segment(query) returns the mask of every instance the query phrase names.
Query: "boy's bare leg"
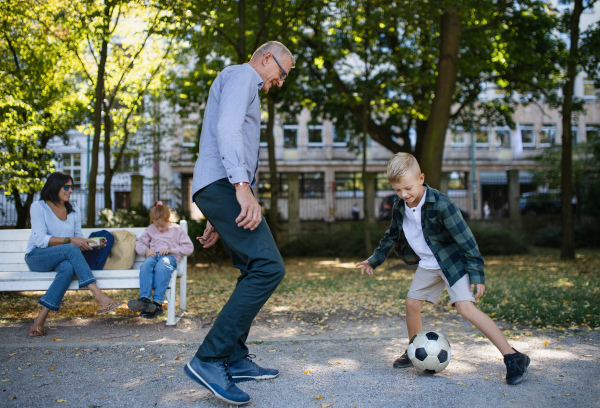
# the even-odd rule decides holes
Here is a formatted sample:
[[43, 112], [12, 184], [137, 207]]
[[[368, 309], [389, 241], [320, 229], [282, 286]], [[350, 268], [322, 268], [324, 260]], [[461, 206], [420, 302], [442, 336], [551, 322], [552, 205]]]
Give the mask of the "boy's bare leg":
[[415, 335], [422, 331], [422, 322], [421, 311], [424, 301], [410, 298], [406, 298], [406, 320], [407, 324], [408, 336], [409, 340]]
[[[510, 346], [505, 337], [492, 319], [479, 309], [470, 301], [455, 302], [455, 306], [459, 314], [470, 322], [495, 345], [502, 354], [503, 355], [515, 353], [512, 347]], [[408, 324], [408, 310], [407, 312], [407, 326]]]

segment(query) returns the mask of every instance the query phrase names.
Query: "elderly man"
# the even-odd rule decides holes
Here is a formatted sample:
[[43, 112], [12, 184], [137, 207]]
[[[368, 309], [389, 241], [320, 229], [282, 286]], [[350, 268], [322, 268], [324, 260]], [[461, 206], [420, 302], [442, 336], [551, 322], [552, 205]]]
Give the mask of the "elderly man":
[[226, 402], [236, 405], [248, 403], [251, 397], [236, 386], [236, 382], [276, 378], [278, 370], [262, 368], [252, 361], [246, 342], [253, 319], [284, 277], [285, 271], [283, 261], [268, 226], [262, 216], [261, 208], [253, 194], [258, 164], [261, 118], [259, 89], [266, 93], [274, 86], [282, 86], [289, 72], [295, 65], [295, 59], [287, 48], [279, 42], [271, 41], [258, 48], [248, 63], [226, 67], [211, 86], [205, 112], [200, 141], [199, 156], [194, 169], [193, 188], [193, 199], [208, 221], [202, 237], [198, 238], [205, 249], [211, 246], [220, 238], [235, 267], [241, 271], [236, 288], [218, 316], [195, 356], [185, 367], [186, 374]]

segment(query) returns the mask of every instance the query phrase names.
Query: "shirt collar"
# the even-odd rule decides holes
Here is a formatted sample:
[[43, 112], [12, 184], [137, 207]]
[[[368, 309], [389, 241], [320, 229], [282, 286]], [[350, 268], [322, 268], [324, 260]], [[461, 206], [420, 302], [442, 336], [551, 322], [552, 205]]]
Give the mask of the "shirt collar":
[[258, 91], [260, 91], [262, 89], [264, 82], [262, 78], [258, 73], [250, 64], [246, 63], [243, 64], [246, 66], [247, 66], [253, 70], [256, 76], [258, 84]]

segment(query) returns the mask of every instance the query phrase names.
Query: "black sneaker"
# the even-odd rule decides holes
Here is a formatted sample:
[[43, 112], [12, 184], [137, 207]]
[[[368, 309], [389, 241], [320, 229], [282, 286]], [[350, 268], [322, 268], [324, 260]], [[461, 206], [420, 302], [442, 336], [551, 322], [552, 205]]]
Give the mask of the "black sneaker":
[[141, 312], [139, 316], [143, 318], [150, 319], [158, 317], [158, 316], [163, 314], [163, 309], [162, 304], [161, 304], [157, 302], [152, 302], [155, 306], [155, 308], [153, 312]]
[[135, 312], [140, 312], [151, 313], [155, 311], [156, 305], [149, 299], [145, 297], [140, 297], [139, 299], [135, 299], [128, 302], [128, 308]]
[[394, 361], [393, 366], [395, 368], [403, 368], [412, 367], [413, 365], [407, 354], [406, 349], [403, 354], [397, 359]]
[[507, 367], [506, 382], [510, 385], [515, 385], [519, 383], [525, 379], [527, 375], [527, 368], [530, 363], [530, 358], [526, 355], [517, 351], [518, 350], [513, 349], [515, 353], [504, 355], [504, 361]]

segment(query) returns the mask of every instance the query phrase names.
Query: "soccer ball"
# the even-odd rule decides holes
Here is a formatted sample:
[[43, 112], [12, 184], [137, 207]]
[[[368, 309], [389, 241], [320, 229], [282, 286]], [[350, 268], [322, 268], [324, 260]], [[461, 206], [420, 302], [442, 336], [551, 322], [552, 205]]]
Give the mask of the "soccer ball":
[[427, 374], [433, 374], [438, 373], [445, 369], [449, 363], [451, 355], [451, 347], [449, 342], [443, 334], [433, 331], [422, 331], [416, 335], [410, 340], [407, 351], [407, 355], [416, 369]]

